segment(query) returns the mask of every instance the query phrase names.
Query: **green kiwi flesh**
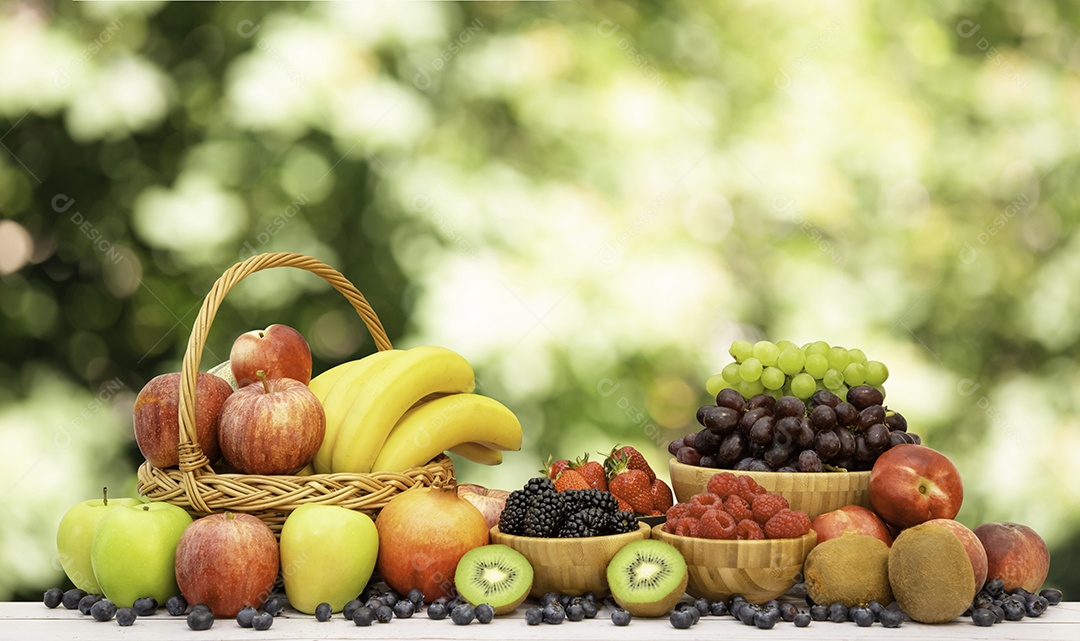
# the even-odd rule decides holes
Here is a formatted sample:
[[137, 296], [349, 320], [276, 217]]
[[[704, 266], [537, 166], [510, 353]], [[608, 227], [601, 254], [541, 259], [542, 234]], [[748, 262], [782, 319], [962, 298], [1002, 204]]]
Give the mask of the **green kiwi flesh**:
[[669, 612], [685, 593], [688, 579], [687, 565], [682, 555], [674, 546], [660, 540], [639, 540], [626, 545], [613, 557], [607, 568], [608, 587], [615, 601], [634, 616], [643, 617], [659, 617]]
[[474, 606], [484, 603], [489, 604], [497, 615], [511, 613], [528, 595], [532, 586], [534, 575], [533, 568], [525, 556], [512, 548], [499, 544], [490, 544], [469, 550], [460, 559], [455, 572], [455, 586], [459, 594]]

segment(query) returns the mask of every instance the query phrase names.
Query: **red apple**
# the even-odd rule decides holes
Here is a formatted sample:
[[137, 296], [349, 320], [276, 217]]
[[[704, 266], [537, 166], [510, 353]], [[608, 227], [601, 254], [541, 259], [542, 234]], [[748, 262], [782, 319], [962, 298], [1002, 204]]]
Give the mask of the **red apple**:
[[963, 487], [960, 475], [956, 467], [946, 456], [926, 446], [910, 444], [901, 444], [888, 449], [878, 457], [872, 469], [869, 481], [869, 496], [872, 509], [886, 522], [900, 528], [907, 528], [935, 518], [953, 519], [959, 511], [963, 498]]
[[325, 432], [326, 418], [321, 402], [305, 384], [291, 378], [271, 379], [262, 376], [262, 380], [237, 390], [222, 407], [219, 429], [219, 437], [222, 453], [227, 463], [243, 473], [264, 475], [291, 474], [301, 469], [311, 461], [321, 445]]
[[491, 489], [475, 484], [459, 484], [456, 489], [459, 495], [473, 504], [483, 515], [489, 529], [498, 524], [500, 516], [509, 495], [509, 491], [498, 489]]
[[483, 515], [470, 502], [458, 496], [455, 485], [411, 489], [393, 497], [375, 519], [379, 537], [379, 547], [376, 569], [386, 583], [402, 595], [414, 588], [420, 589], [429, 601], [451, 594], [457, 565], [462, 556], [469, 550], [489, 543], [489, 529]]
[[311, 381], [312, 359], [309, 344], [295, 328], [280, 324], [272, 324], [264, 330], [254, 330], [243, 334], [236, 338], [230, 352], [230, 364], [238, 389], [258, 381], [257, 372], [262, 369], [269, 379], [288, 378], [295, 379], [306, 385]]
[[1050, 564], [1050, 554], [1042, 537], [1030, 527], [1021, 524], [1009, 522], [992, 522], [980, 525], [973, 531], [984, 547], [987, 558], [987, 577], [1003, 579], [1005, 590], [1010, 591], [1020, 587], [1034, 594], [1041, 586], [1047, 577]]
[[279, 554], [277, 541], [271, 529], [259, 519], [252, 515], [227, 512], [200, 517], [185, 529], [176, 548], [175, 569], [177, 583], [184, 598], [191, 604], [205, 603], [216, 617], [234, 617], [245, 606], [259, 607], [271, 593], [279, 570]]
[[857, 505], [849, 505], [842, 508], [821, 514], [813, 519], [811, 526], [816, 533], [818, 543], [849, 533], [862, 534], [877, 538], [887, 545], [891, 546], [893, 539], [886, 524], [870, 509]]
[[976, 592], [981, 589], [987, 578], [988, 562], [988, 557], [983, 545], [974, 532], [959, 522], [952, 519], [932, 519], [926, 522], [944, 527], [952, 532], [964, 544], [973, 568]]
[[[153, 466], [161, 468], [172, 467], [179, 465], [179, 425], [178, 410], [181, 373], [175, 372], [157, 376], [149, 381], [140, 391], [135, 402], [133, 412], [134, 431], [137, 444], [142, 454]], [[220, 458], [220, 449], [218, 439], [219, 418], [222, 407], [232, 392], [231, 386], [219, 377], [200, 372], [196, 376], [195, 424], [199, 446], [212, 464]]]

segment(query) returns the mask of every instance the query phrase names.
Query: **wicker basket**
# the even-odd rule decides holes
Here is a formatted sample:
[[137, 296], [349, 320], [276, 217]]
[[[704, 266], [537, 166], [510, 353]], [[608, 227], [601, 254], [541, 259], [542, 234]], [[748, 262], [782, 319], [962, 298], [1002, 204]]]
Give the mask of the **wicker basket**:
[[195, 517], [217, 512], [230, 511], [252, 514], [267, 523], [277, 535], [288, 514], [299, 506], [309, 503], [330, 504], [361, 511], [373, 516], [397, 494], [411, 488], [443, 484], [453, 480], [454, 472], [450, 459], [443, 455], [423, 466], [411, 468], [400, 473], [339, 473], [304, 476], [225, 474], [216, 473], [198, 445], [194, 416], [195, 404], [194, 393], [201, 355], [211, 324], [225, 294], [242, 279], [255, 272], [276, 267], [293, 267], [308, 271], [324, 279], [348, 299], [364, 322], [379, 351], [393, 348], [378, 318], [360, 291], [338, 271], [314, 258], [294, 253], [266, 253], [254, 256], [233, 266], [218, 279], [205, 299], [193, 326], [182, 364], [179, 403], [179, 467], [159, 469], [144, 461], [138, 472], [138, 492], [152, 500], [169, 502], [185, 509]]

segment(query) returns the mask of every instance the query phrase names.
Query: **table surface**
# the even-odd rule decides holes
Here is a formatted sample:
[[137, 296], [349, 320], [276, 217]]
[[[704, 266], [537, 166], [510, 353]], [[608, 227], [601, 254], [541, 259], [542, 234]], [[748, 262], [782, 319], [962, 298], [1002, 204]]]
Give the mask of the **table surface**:
[[550, 625], [528, 626], [523, 619], [525, 606], [484, 626], [474, 621], [468, 626], [456, 626], [450, 620], [432, 621], [422, 613], [408, 619], [398, 619], [361, 630], [337, 614], [329, 621], [320, 623], [314, 617], [287, 610], [277, 617], [269, 631], [255, 631], [239, 627], [233, 619], [216, 621], [211, 630], [202, 633], [189, 630], [183, 617], [171, 617], [162, 608], [155, 616], [139, 618], [132, 627], [119, 627], [114, 621], [103, 623], [62, 607], [51, 611], [39, 602], [0, 602], [0, 640], [47, 641], [62, 639], [99, 640], [136, 639], [152, 641], [171, 639], [264, 639], [268, 640], [347, 639], [469, 640], [474, 639], [513, 640], [588, 639], [592, 641], [656, 641], [660, 639], [715, 639], [724, 637], [785, 639], [917, 639], [921, 640], [956, 639], [983, 639], [1073, 641], [1080, 639], [1080, 602], [1065, 602], [1050, 608], [1039, 618], [998, 624], [988, 628], [976, 628], [967, 617], [940, 625], [924, 625], [906, 621], [899, 629], [886, 629], [877, 624], [869, 628], [861, 628], [852, 623], [812, 622], [807, 628], [797, 629], [791, 623], [781, 622], [771, 631], [763, 631], [745, 626], [731, 617], [704, 617], [689, 630], [674, 630], [667, 619], [634, 619], [628, 627], [618, 628], [609, 621], [610, 609], [602, 608], [596, 619], [563, 623], [556, 628]]

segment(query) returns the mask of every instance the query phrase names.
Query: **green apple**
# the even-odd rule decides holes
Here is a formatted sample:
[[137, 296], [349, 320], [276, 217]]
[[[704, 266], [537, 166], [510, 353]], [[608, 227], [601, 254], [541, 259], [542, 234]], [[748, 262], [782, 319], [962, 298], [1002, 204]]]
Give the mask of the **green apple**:
[[164, 604], [168, 598], [179, 593], [175, 575], [175, 552], [182, 533], [193, 522], [191, 517], [183, 508], [164, 502], [154, 501], [136, 506], [121, 506], [111, 510], [102, 518], [93, 537], [90, 556], [95, 577], [104, 595], [119, 607], [130, 607], [137, 598], [151, 597]]
[[138, 498], [107, 498], [107, 488], [103, 488], [101, 499], [88, 500], [74, 505], [63, 516], [58, 527], [56, 542], [58, 554], [62, 568], [75, 587], [81, 589], [90, 594], [100, 594], [102, 591], [95, 578], [92, 567], [90, 555], [91, 543], [98, 524], [108, 511], [120, 506], [136, 506], [142, 504]]
[[320, 603], [328, 602], [334, 612], [340, 611], [348, 601], [355, 599], [367, 584], [372, 575], [378, 554], [379, 544], [378, 532], [371, 518], [364, 513], [337, 506], [314, 504], [306, 504], [297, 508], [287, 517], [280, 534], [280, 556], [283, 581], [289, 603], [298, 611], [312, 614]]

